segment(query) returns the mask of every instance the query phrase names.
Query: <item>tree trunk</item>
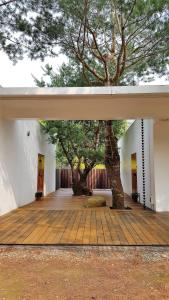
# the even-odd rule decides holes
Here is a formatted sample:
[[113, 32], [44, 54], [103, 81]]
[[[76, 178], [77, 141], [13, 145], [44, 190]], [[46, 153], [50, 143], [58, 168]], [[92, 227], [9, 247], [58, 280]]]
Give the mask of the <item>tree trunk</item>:
[[105, 164], [107, 171], [108, 177], [111, 185], [112, 191], [112, 197], [113, 203], [112, 207], [118, 209], [123, 209], [124, 207], [124, 196], [123, 189], [120, 176], [120, 157], [118, 152], [118, 148], [117, 141], [112, 128], [112, 122], [112, 120], [105, 121]]
[[[92, 190], [88, 188], [87, 183], [87, 179], [88, 173], [83, 173], [76, 171], [78, 170], [73, 170], [72, 173], [72, 187], [73, 193], [75, 196], [79, 196], [82, 195], [91, 196], [92, 194]], [[79, 176], [78, 177], [78, 172], [81, 175]]]

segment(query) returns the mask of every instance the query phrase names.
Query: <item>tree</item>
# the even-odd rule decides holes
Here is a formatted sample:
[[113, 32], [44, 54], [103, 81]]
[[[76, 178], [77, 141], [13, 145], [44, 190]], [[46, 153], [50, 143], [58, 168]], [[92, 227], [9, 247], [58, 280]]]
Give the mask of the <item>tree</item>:
[[[91, 74], [94, 82], [107, 84], [110, 80], [110, 84], [120, 84], [122, 79], [129, 74], [133, 76], [133, 79], [151, 76], [148, 80], [152, 80], [156, 73], [162, 75], [167, 74], [167, 68], [169, 52], [168, 46], [169, 40], [169, 5], [168, 0], [127, 0], [123, 1], [119, 0], [82, 0], [80, 3], [75, 0], [70, 1], [66, 0], [32, 0], [28, 1], [20, 0], [0, 0], [0, 19], [1, 25], [0, 34], [4, 41], [13, 38], [13, 44], [11, 40], [11, 47], [17, 42], [18, 46], [17, 52], [27, 52], [33, 59], [39, 57], [43, 59], [48, 55], [57, 55], [59, 51], [58, 47], [70, 58], [76, 59], [81, 62], [84, 71]], [[95, 70], [96, 66], [99, 66], [96, 73]]]
[[113, 199], [113, 208], [123, 208], [124, 206], [124, 198], [123, 189], [120, 177], [120, 158], [118, 150], [117, 140], [114, 133], [111, 120], [107, 120], [109, 121], [105, 121], [105, 164], [107, 171], [108, 178], [111, 180], [112, 193]]
[[[32, 58], [39, 57], [43, 59], [47, 55], [56, 55], [58, 51], [57, 45], [71, 59], [75, 60], [80, 63], [83, 74], [89, 85], [119, 85], [133, 81], [133, 84], [139, 78], [146, 78], [151, 81], [156, 74], [167, 75], [168, 71], [167, 67], [169, 60], [169, 5], [168, 0], [101, 0], [84, 0], [79, 2], [66, 0], [43, 0], [32, 3], [31, 10], [35, 14], [28, 14], [18, 15], [17, 21], [13, 28], [20, 33], [20, 46], [25, 48]], [[108, 169], [113, 190], [114, 202], [114, 206], [119, 208], [123, 207], [122, 195], [123, 193], [121, 186], [120, 178], [119, 159], [116, 154], [117, 148], [113, 131], [110, 131], [110, 122], [104, 122], [107, 127], [106, 132], [112, 135], [106, 137], [105, 162]], [[114, 178], [110, 177], [112, 173], [116, 174]], [[116, 171], [114, 172], [110, 171], [113, 167]], [[111, 161], [107, 158], [111, 156]], [[110, 147], [113, 143], [114, 147]]]
[[[15, 10], [15, 17], [12, 22], [5, 23], [9, 28], [9, 34], [17, 32], [20, 48], [28, 52], [31, 57], [36, 59], [38, 57], [43, 58], [49, 55], [58, 55], [58, 50], [57, 46], [70, 58], [76, 59], [81, 62], [84, 71], [92, 75], [94, 83], [105, 84], [109, 82], [113, 85], [120, 84], [123, 77], [130, 73], [135, 78], [139, 78], [145, 76], [159, 74], [165, 75], [167, 72], [168, 57], [169, 53], [168, 47], [169, 39], [169, 5], [168, 0], [127, 0], [123, 1], [119, 0], [82, 0], [80, 3], [75, 0], [70, 1], [66, 0], [39, 0], [24, 1], [10, 1], [13, 3], [8, 5], [8, 9]], [[98, 67], [95, 73], [96, 66]]]
[[[60, 8], [62, 12], [64, 23], [64, 37], [61, 41], [62, 50], [70, 57], [75, 57], [82, 65], [84, 75], [87, 79], [89, 73], [93, 78], [91, 85], [118, 85], [128, 71], [133, 72], [133, 76], [142, 75], [152, 69], [158, 72], [165, 73], [166, 69], [166, 60], [164, 63], [165, 54], [169, 49], [165, 47], [168, 42], [168, 36], [166, 39], [166, 19], [168, 16], [168, 1], [150, 1], [112, 1], [92, 1], [84, 0], [78, 7], [74, 1], [68, 4], [68, 1], [60, 1]], [[122, 186], [120, 178], [120, 161], [116, 142], [110, 121], [105, 121], [105, 140], [106, 144], [105, 153], [105, 163], [111, 183], [113, 195], [113, 206], [116, 208], [124, 208], [124, 198]], [[73, 29], [78, 27], [78, 31]]]
[[72, 187], [74, 195], [91, 195], [92, 191], [87, 187], [87, 177], [89, 173], [96, 164], [103, 162], [103, 138], [101, 122], [97, 121], [41, 121], [42, 128], [44, 132], [49, 134], [49, 141], [54, 144], [58, 145], [59, 149], [67, 160], [68, 164], [71, 168], [72, 176]]
[[[74, 127], [74, 122], [68, 121], [69, 122], [48, 121], [47, 124], [46, 131], [50, 134], [52, 143], [56, 143], [56, 125], [58, 131], [58, 125], [61, 131], [61, 138], [65, 137], [65, 139], [61, 146], [58, 150], [62, 150], [57, 152], [57, 156], [59, 155], [63, 162], [63, 156], [66, 156], [68, 162], [71, 167], [72, 173], [72, 178], [75, 178], [73, 186], [74, 194], [77, 194], [77, 189], [79, 195], [79, 185], [80, 187], [80, 193], [89, 192], [86, 187], [87, 187], [87, 182], [86, 184], [87, 177], [90, 171], [95, 165], [91, 162], [88, 172], [84, 172], [83, 177], [83, 181], [85, 178], [85, 189], [81, 189], [81, 182], [76, 181], [77, 177], [74, 171], [77, 167], [77, 162], [78, 161], [74, 160], [75, 155], [77, 159], [77, 154], [71, 151], [78, 146], [74, 146], [78, 144], [79, 150], [83, 153], [83, 157], [77, 160], [80, 162], [84, 161], [84, 156], [87, 160], [90, 156], [91, 161], [98, 163], [98, 158], [101, 159], [101, 153], [103, 154], [103, 150], [105, 151], [105, 145], [103, 145], [103, 138], [104, 122], [90, 121], [81, 121], [80, 123], [84, 125], [90, 123], [90, 138], [98, 132], [101, 138], [97, 141], [101, 144], [97, 145], [102, 152], [99, 153], [99, 157], [97, 151], [93, 148], [94, 152], [92, 150], [92, 161], [91, 158], [90, 151], [87, 147], [93, 147], [91, 143], [85, 142], [85, 144], [83, 142], [84, 137], [84, 141], [89, 138], [86, 134], [84, 135], [80, 134], [80, 138], [76, 131], [73, 130], [71, 135], [69, 134], [65, 136], [65, 132], [71, 132], [69, 126], [73, 124], [73, 129]], [[78, 65], [71, 60], [68, 65], [64, 64], [61, 66], [59, 72], [55, 73], [50, 65], [46, 65], [44, 69], [43, 67], [44, 77], [39, 80], [34, 77], [35, 81], [37, 85], [42, 87], [46, 86], [50, 87], [57, 86], [83, 86], [87, 83], [82, 71]], [[123, 135], [127, 127], [127, 121], [115, 120], [113, 121], [109, 121], [110, 127], [106, 126], [105, 133], [105, 143], [107, 146], [106, 148], [114, 149], [114, 155], [116, 155], [116, 159], [120, 162], [117, 143], [118, 138]], [[113, 165], [112, 156], [110, 150], [110, 157], [106, 157], [106, 160], [110, 166], [112, 167], [108, 169], [108, 177], [113, 178], [117, 177], [116, 171]], [[111, 144], [107, 145], [109, 142], [108, 136], [112, 136], [112, 131], [113, 129], [114, 139], [111, 139]], [[71, 143], [67, 149], [65, 152], [66, 145], [69, 141], [71, 137]], [[101, 128], [93, 128], [93, 124], [97, 124]], [[123, 193], [121, 196], [119, 192], [119, 198], [118, 202], [120, 202], [120, 196], [123, 202]], [[119, 185], [122, 190], [121, 182], [120, 180], [116, 189], [117, 190]], [[79, 176], [82, 171], [83, 170], [79, 169]], [[59, 124], [65, 124], [61, 128]], [[82, 150], [84, 146], [85, 145], [86, 150]], [[103, 163], [103, 156], [101, 161], [99, 162]], [[92, 133], [93, 129], [95, 131]], [[95, 136], [94, 140], [97, 138]], [[109, 131], [106, 129], [109, 128]], [[57, 139], [58, 141], [58, 134]]]
[[[93, 192], [87, 187], [87, 177], [89, 173], [96, 165], [100, 163], [104, 163], [104, 153], [105, 149], [104, 138], [104, 130], [103, 121], [41, 121], [42, 130], [49, 135], [49, 141], [52, 143], [57, 145], [56, 157], [63, 163], [66, 158], [67, 165], [71, 166], [72, 176], [72, 187], [74, 195], [89, 195]], [[113, 125], [115, 132], [116, 137], [121, 136], [124, 132], [126, 128], [126, 121], [113, 121]]]

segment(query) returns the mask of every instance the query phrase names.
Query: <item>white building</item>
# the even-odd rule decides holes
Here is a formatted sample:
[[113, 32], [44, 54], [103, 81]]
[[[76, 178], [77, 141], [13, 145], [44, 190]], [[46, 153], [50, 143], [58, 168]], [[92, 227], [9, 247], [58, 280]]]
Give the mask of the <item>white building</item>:
[[139, 120], [134, 121], [125, 134], [119, 141], [119, 145], [121, 161], [121, 178], [124, 190], [124, 192], [130, 195], [136, 192], [140, 194], [140, 202], [147, 207], [157, 211], [169, 211], [169, 188], [167, 192], [166, 188], [169, 184], [169, 124], [168, 120], [155, 121], [139, 119]]
[[[141, 201], [147, 206], [157, 211], [169, 211], [169, 86], [143, 86], [123, 87], [45, 88], [0, 88], [0, 215], [12, 209], [30, 202], [34, 200], [34, 195], [37, 190], [37, 171], [41, 180], [43, 168], [45, 172], [44, 181], [44, 194], [54, 191], [54, 181], [55, 165], [54, 150], [41, 135], [36, 121], [24, 121], [21, 126], [19, 119], [36, 120], [40, 119], [71, 120], [86, 120], [147, 119], [147, 121], [137, 121], [129, 129], [126, 135], [120, 142], [122, 162], [121, 174], [125, 192], [132, 193], [131, 168], [131, 154], [133, 163], [137, 162], [137, 180], [133, 189], [137, 190], [140, 194]], [[133, 168], [133, 179], [135, 175], [136, 169]]]
[[[26, 120], [11, 120], [0, 118], [0, 215], [8, 212], [16, 208], [29, 203], [35, 200], [35, 194], [38, 190], [43, 191], [45, 195], [55, 190], [55, 151], [54, 146], [49, 144], [47, 141], [47, 137], [41, 133], [39, 123], [36, 121]], [[44, 160], [44, 166], [42, 166], [41, 160]]]

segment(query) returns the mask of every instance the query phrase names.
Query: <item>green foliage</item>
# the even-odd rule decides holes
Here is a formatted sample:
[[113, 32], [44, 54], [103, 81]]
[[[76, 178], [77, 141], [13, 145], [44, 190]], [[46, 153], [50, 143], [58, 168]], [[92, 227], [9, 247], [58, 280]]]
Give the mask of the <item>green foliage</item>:
[[[49, 142], [56, 145], [56, 159], [58, 167], [65, 166], [70, 166], [76, 168], [79, 166], [83, 168], [92, 165], [92, 168], [98, 164], [104, 164], [104, 154], [105, 150], [104, 137], [104, 126], [103, 122], [99, 121], [41, 121], [41, 126], [43, 131], [49, 135]], [[124, 133], [127, 127], [127, 121], [112, 121], [115, 135], [117, 138], [121, 137]], [[98, 136], [96, 136], [96, 132], [99, 128]]]
[[73, 168], [77, 168], [82, 164], [87, 168], [91, 166], [93, 167], [99, 163], [103, 163], [104, 159], [103, 134], [100, 122], [98, 121], [41, 121], [41, 125], [44, 132], [49, 134], [49, 141], [53, 144], [57, 144], [57, 154], [56, 156], [59, 164], [69, 165]]
[[[27, 52], [29, 56], [33, 59], [39, 58], [43, 59], [47, 56], [58, 56], [59, 50], [64, 53], [71, 59], [78, 61], [81, 65], [80, 69], [86, 77], [90, 78], [91, 85], [103, 85], [109, 83], [113, 85], [122, 84], [134, 84], [138, 78], [144, 78], [148, 80], [152, 80], [156, 74], [167, 75], [167, 67], [169, 60], [169, 4], [168, 0], [123, 0], [84, 0], [80, 1], [74, 0], [41, 0], [19, 1], [0, 1], [0, 42], [1, 48], [8, 54], [11, 59], [16, 60], [22, 58], [22, 55]], [[63, 84], [67, 84], [64, 80]]]
[[117, 139], [118, 139], [123, 136], [128, 127], [128, 124], [126, 120], [113, 120], [112, 123], [114, 133]]
[[33, 59], [40, 58], [43, 60], [46, 55], [57, 55], [57, 54], [54, 48], [56, 45], [56, 41], [58, 40], [59, 34], [63, 33], [63, 25], [61, 21], [61, 18], [57, 17], [58, 13], [58, 1], [52, 0], [31, 0], [27, 1], [23, 0], [0, 0], [0, 49], [5, 51], [8, 54], [9, 58], [15, 62], [23, 58], [24, 53], [28, 53], [29, 57]]
[[53, 67], [47, 64], [43, 69], [42, 67], [43, 72], [43, 76], [40, 80], [35, 77], [34, 77], [36, 85], [40, 87], [45, 87], [43, 86], [52, 87], [67, 87], [86, 86], [89, 84], [88, 83], [84, 77], [83, 74], [81, 66], [74, 61], [72, 60], [67, 64], [63, 63], [58, 72], [54, 72]]
[[[129, 74], [134, 84], [139, 77], [152, 80], [156, 74], [167, 74], [167, 67], [169, 55], [169, 49], [168, 45], [169, 39], [169, 4], [168, 0], [164, 1], [126, 0], [127, 1], [115, 0], [108, 1], [98, 0], [96, 1], [82, 1], [80, 6], [76, 1], [60, 1], [59, 3], [63, 18], [64, 26], [64, 40], [61, 39], [62, 50], [66, 53], [68, 57], [76, 57], [82, 65], [86, 73], [92, 74], [94, 81], [106, 83], [108, 82], [113, 85], [122, 84], [128, 84]], [[150, 78], [149, 74], [153, 75]]]

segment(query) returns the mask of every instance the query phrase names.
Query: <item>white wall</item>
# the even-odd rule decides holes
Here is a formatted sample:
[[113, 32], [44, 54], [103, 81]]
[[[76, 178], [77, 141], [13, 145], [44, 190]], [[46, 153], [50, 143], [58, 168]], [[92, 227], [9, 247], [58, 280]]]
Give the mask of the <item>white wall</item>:
[[154, 171], [155, 189], [156, 211], [169, 211], [169, 121], [167, 120], [165, 121], [156, 121], [154, 125]]
[[[35, 197], [35, 193], [37, 190], [37, 179], [38, 157], [38, 153], [45, 155], [45, 195], [55, 190], [55, 155], [54, 146], [48, 144], [47, 137], [41, 134], [39, 125], [37, 121], [3, 120], [1, 117], [0, 122], [0, 215], [1, 215], [11, 210], [24, 205], [33, 201]], [[28, 131], [30, 131], [30, 136], [26, 136]]]
[[[141, 128], [141, 120], [136, 120], [129, 128], [123, 137], [119, 140], [119, 144], [121, 161], [121, 178], [123, 186], [124, 192], [131, 195], [132, 191], [132, 186], [131, 163], [131, 154], [136, 153], [137, 157], [137, 181], [138, 193], [140, 193], [140, 200], [143, 204], [143, 183], [142, 160], [142, 151]], [[149, 176], [152, 172], [152, 165], [151, 157], [150, 140], [152, 137], [153, 120], [144, 120], [144, 141], [145, 141], [144, 145], [145, 157], [144, 155], [145, 161], [145, 186], [146, 196], [145, 203], [147, 207], [154, 209], [154, 197], [153, 182], [149, 179], [153, 176]]]
[[[131, 167], [131, 154], [133, 153], [137, 153], [137, 157], [138, 167], [139, 169], [141, 158], [141, 154], [140, 156], [138, 150], [138, 146], [140, 143], [140, 138], [138, 134], [137, 134], [141, 129], [140, 125], [140, 121], [135, 121], [130, 127], [124, 136], [120, 139], [119, 144], [120, 151], [121, 165], [121, 178], [123, 186], [124, 191], [128, 194], [130, 195], [132, 192], [132, 186]], [[138, 172], [138, 179], [141, 174], [141, 172]], [[138, 181], [138, 186], [141, 179], [141, 177]], [[135, 139], [132, 138], [135, 137]]]

